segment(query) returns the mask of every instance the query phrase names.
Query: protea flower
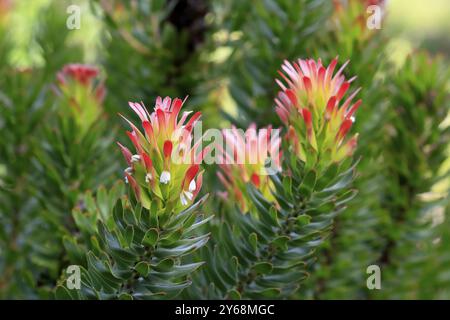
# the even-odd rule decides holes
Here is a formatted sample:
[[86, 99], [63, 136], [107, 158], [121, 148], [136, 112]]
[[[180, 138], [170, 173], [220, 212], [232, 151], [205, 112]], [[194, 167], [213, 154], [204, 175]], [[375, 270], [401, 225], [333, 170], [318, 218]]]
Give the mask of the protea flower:
[[354, 115], [361, 103], [361, 99], [352, 104], [352, 100], [360, 89], [358, 89], [347, 95], [351, 83], [355, 78], [347, 80], [342, 73], [348, 61], [334, 74], [337, 63], [337, 58], [332, 61], [328, 67], [324, 67], [320, 59], [317, 61], [300, 59], [292, 64], [286, 60], [282, 66], [283, 72], [279, 72], [284, 82], [276, 80], [281, 89], [275, 101], [276, 105], [276, 112], [288, 128], [287, 137], [291, 144], [294, 152], [301, 160], [310, 165], [320, 162], [320, 164], [326, 166], [332, 161], [337, 162], [352, 154], [356, 146], [357, 136], [347, 138], [347, 134], [355, 120]]
[[129, 102], [129, 105], [139, 117], [141, 122], [142, 132], [130, 121], [124, 118], [129, 124], [132, 130], [127, 133], [136, 151], [132, 153], [129, 149], [118, 143], [128, 164], [124, 172], [126, 182], [130, 184], [136, 197], [144, 207], [149, 208], [151, 201], [157, 201], [161, 206], [170, 207], [176, 210], [180, 210], [192, 203], [200, 190], [202, 183], [202, 172], [199, 167], [205, 151], [200, 152], [201, 141], [194, 144], [192, 132], [194, 126], [200, 118], [201, 113], [197, 112], [187, 120], [191, 112], [184, 112], [178, 121], [178, 116], [184, 102], [178, 98], [172, 99], [168, 97], [163, 99], [157, 97], [154, 111], [150, 114], [142, 104]]
[[218, 172], [218, 176], [227, 191], [219, 194], [230, 201], [237, 202], [243, 212], [247, 211], [251, 205], [251, 201], [248, 199], [246, 183], [252, 183], [270, 202], [275, 200], [271, 192], [271, 181], [269, 175], [274, 174], [281, 170], [281, 153], [280, 148], [281, 140], [271, 127], [265, 128], [257, 131], [255, 124], [251, 124], [249, 128], [244, 132], [235, 128], [223, 130], [223, 135], [226, 148], [219, 148], [221, 155], [222, 163], [220, 164], [221, 172]]
[[67, 64], [57, 75], [60, 86], [63, 90], [63, 91], [70, 90], [73, 85], [80, 85], [86, 88], [93, 90], [95, 98], [97, 99], [100, 104], [103, 101], [105, 93], [105, 88], [103, 83], [96, 83], [95, 81], [99, 74], [98, 68], [89, 65], [79, 64]]
[[67, 64], [57, 75], [58, 85], [57, 92], [65, 106], [60, 106], [60, 112], [70, 114], [70, 118], [74, 119], [83, 133], [89, 129], [99, 117], [102, 112], [102, 104], [105, 94], [105, 89], [104, 85], [99, 79], [99, 70], [92, 66], [80, 64]]

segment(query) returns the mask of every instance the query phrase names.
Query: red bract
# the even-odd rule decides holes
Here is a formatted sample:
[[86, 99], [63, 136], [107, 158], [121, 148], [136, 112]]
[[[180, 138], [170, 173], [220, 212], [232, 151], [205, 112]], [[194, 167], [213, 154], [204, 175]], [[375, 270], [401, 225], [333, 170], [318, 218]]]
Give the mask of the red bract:
[[347, 93], [354, 78], [346, 80], [343, 71], [348, 61], [334, 74], [338, 59], [333, 59], [327, 67], [323, 66], [321, 60], [315, 61], [311, 59], [307, 60], [300, 59], [293, 63], [285, 61], [279, 73], [284, 81], [276, 80], [281, 89], [275, 101], [277, 114], [288, 128], [287, 137], [291, 144], [293, 150], [301, 160], [309, 163], [313, 160], [319, 160], [325, 165], [332, 161], [340, 161], [346, 156], [351, 155], [356, 145], [356, 136], [345, 141], [346, 136], [351, 127], [354, 120], [354, 115], [361, 103], [361, 100], [351, 103], [360, 89], [355, 90], [351, 94]]
[[63, 70], [58, 73], [58, 79], [63, 83], [67, 82], [68, 77], [78, 82], [83, 85], [87, 85], [91, 83], [94, 78], [98, 76], [99, 72], [97, 68], [92, 66], [81, 64], [71, 64], [64, 66]]
[[129, 166], [125, 171], [126, 181], [130, 183], [136, 197], [144, 207], [149, 208], [152, 201], [156, 201], [161, 205], [171, 205], [175, 209], [180, 209], [192, 203], [201, 188], [202, 182], [202, 172], [199, 167], [204, 153], [199, 151], [200, 143], [193, 144], [192, 129], [202, 114], [196, 113], [187, 120], [191, 112], [184, 112], [178, 121], [179, 114], [184, 102], [178, 98], [172, 99], [168, 97], [162, 99], [158, 96], [153, 112], [149, 113], [141, 103], [129, 102], [129, 106], [139, 116], [143, 132], [132, 122], [125, 118], [131, 128], [127, 133], [135, 149], [135, 154], [119, 143], [122, 152]]
[[57, 78], [61, 88], [69, 87], [69, 90], [73, 91], [73, 85], [80, 85], [90, 90], [94, 90], [94, 95], [98, 102], [102, 102], [104, 98], [105, 94], [105, 87], [103, 83], [96, 84], [95, 81], [99, 75], [99, 71], [96, 67], [88, 65], [73, 63], [75, 64], [69, 64], [64, 66], [62, 70], [57, 74]]

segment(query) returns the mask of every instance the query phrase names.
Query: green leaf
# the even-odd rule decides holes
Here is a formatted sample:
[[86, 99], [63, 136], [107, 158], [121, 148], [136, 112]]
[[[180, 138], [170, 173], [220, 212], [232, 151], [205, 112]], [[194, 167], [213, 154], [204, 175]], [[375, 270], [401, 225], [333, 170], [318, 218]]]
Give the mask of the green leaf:
[[256, 252], [258, 244], [258, 239], [256, 233], [251, 233], [249, 236], [249, 241], [252, 247]]
[[314, 188], [316, 181], [316, 171], [312, 170], [307, 173], [302, 182], [302, 184], [310, 189], [314, 189]]
[[126, 293], [121, 293], [119, 296], [119, 300], [133, 300], [133, 298], [130, 294]]
[[299, 215], [297, 218], [297, 225], [300, 227], [302, 227], [309, 224], [311, 220], [311, 216], [304, 214], [303, 215]]
[[269, 289], [257, 290], [253, 291], [249, 291], [250, 294], [252, 294], [257, 297], [272, 298], [272, 299], [276, 298], [280, 296], [281, 290], [277, 288], [267, 288]]
[[287, 250], [287, 242], [291, 239], [287, 236], [278, 236], [280, 237], [276, 237], [272, 242], [272, 244], [279, 248], [283, 250]]
[[137, 272], [143, 277], [147, 277], [150, 271], [150, 265], [148, 262], [142, 261], [138, 263], [137, 263], [135, 267], [134, 267]]
[[77, 296], [72, 294], [71, 295], [71, 290], [69, 290], [63, 286], [59, 286], [61, 285], [57, 286], [55, 293], [55, 298], [58, 300], [73, 300], [77, 298]]
[[236, 300], [240, 300], [241, 299], [241, 295], [237, 290], [233, 289], [232, 289], [227, 292], [227, 296], [226, 299]]
[[160, 271], [167, 271], [171, 269], [174, 265], [175, 261], [171, 258], [167, 258], [162, 260], [155, 266], [154, 265], [154, 269]]
[[98, 189], [96, 197], [97, 199], [97, 204], [100, 212], [102, 221], [106, 223], [108, 220], [110, 213], [109, 203], [108, 194], [105, 187], [103, 186], [102, 186]]
[[151, 229], [150, 229], [146, 232], [143, 240], [143, 244], [151, 246], [154, 246], [157, 242], [159, 238], [159, 232], [157, 229], [153, 228]]
[[258, 263], [257, 263], [252, 267], [252, 271], [253, 270], [260, 274], [267, 274], [271, 272], [273, 268], [273, 266], [271, 263], [265, 262], [260, 262]]
[[316, 180], [316, 172], [312, 170], [305, 175], [299, 188], [299, 193], [305, 197], [305, 198], [309, 198], [312, 193], [313, 192]]

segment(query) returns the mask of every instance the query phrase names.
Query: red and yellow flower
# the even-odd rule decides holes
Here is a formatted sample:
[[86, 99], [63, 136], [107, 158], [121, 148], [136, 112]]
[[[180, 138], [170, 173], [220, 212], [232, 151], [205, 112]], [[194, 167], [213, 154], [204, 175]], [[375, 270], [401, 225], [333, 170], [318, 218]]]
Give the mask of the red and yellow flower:
[[105, 94], [105, 87], [102, 81], [99, 80], [99, 70], [95, 67], [89, 65], [79, 64], [68, 64], [57, 74], [58, 86], [57, 91], [63, 102], [68, 107], [61, 107], [60, 110], [63, 113], [69, 113], [71, 118], [75, 120], [82, 133], [88, 130], [90, 126], [94, 124], [102, 113], [102, 104]]
[[172, 99], [168, 97], [162, 99], [158, 97], [153, 111], [151, 115], [141, 103], [129, 102], [129, 105], [139, 117], [143, 131], [139, 130], [132, 122], [125, 118], [132, 130], [126, 132], [135, 149], [134, 153], [124, 146], [118, 143], [127, 162], [128, 166], [124, 171], [125, 179], [130, 185], [136, 197], [144, 207], [149, 208], [152, 201], [157, 201], [162, 206], [169, 206], [175, 210], [180, 210], [192, 203], [200, 190], [202, 185], [202, 172], [199, 165], [202, 161], [204, 151], [200, 151], [201, 141], [194, 143], [192, 131], [195, 125], [200, 118], [201, 113], [197, 112], [188, 119], [191, 112], [184, 112], [178, 120], [178, 116], [184, 102], [178, 98]]
[[271, 191], [272, 187], [272, 183], [269, 176], [281, 170], [281, 153], [280, 148], [281, 140], [271, 127], [265, 128], [257, 131], [255, 123], [253, 124], [244, 132], [235, 128], [223, 130], [223, 135], [226, 149], [220, 148], [222, 163], [220, 164], [221, 172], [218, 172], [218, 176], [226, 190], [226, 191], [219, 194], [224, 198], [237, 203], [243, 212], [247, 211], [252, 204], [247, 194], [247, 183], [251, 183], [270, 201], [275, 201]]
[[361, 103], [361, 100], [351, 103], [359, 90], [348, 93], [353, 78], [347, 80], [343, 74], [343, 70], [348, 62], [343, 65], [335, 74], [334, 71], [337, 65], [337, 59], [333, 59], [327, 67], [323, 66], [321, 60], [299, 60], [293, 63], [285, 61], [279, 74], [284, 81], [276, 80], [281, 89], [275, 100], [277, 113], [288, 129], [287, 138], [291, 145], [294, 152], [302, 161], [311, 166], [318, 163], [324, 167], [331, 162], [338, 162], [348, 156], [352, 155], [357, 143], [357, 134], [349, 138], [347, 136], [355, 120], [354, 116]]
[[62, 70], [57, 74], [57, 76], [61, 89], [64, 91], [70, 92], [71, 86], [76, 85], [81, 86], [85, 88], [91, 89], [94, 94], [93, 96], [101, 103], [103, 101], [105, 93], [105, 88], [103, 83], [96, 81], [99, 75], [99, 71], [96, 67], [88, 65], [82, 64], [69, 64], [64, 66]]

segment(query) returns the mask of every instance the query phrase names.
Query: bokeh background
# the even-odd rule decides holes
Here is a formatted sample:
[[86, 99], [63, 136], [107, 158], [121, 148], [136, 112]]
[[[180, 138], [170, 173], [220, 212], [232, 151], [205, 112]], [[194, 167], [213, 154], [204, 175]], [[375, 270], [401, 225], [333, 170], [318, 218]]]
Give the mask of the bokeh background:
[[[439, 52], [448, 56], [449, 52], [449, 38], [450, 22], [448, 18], [450, 8], [445, 0], [432, 0], [425, 4], [419, 0], [393, 0], [387, 2], [387, 9], [389, 13], [382, 27], [389, 35], [393, 55], [400, 60], [415, 48], [422, 47], [434, 52]], [[52, 5], [52, 0], [36, 0], [31, 2], [15, 0], [13, 9], [10, 27], [10, 31], [14, 36], [14, 50], [8, 58], [8, 63], [22, 67], [28, 67], [36, 65], [42, 65], [44, 61], [38, 44], [32, 40], [36, 31], [36, 27], [43, 21], [42, 11]], [[101, 51], [100, 40], [101, 33], [105, 26], [94, 15], [89, 7], [89, 1], [78, 0], [66, 3], [79, 5], [82, 9], [82, 28], [72, 32], [67, 42], [83, 46], [84, 57], [84, 62], [95, 62]], [[55, 13], [67, 18], [66, 9], [67, 5], [62, 5]]]

